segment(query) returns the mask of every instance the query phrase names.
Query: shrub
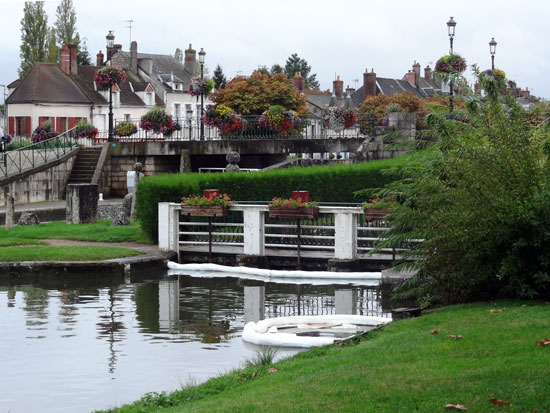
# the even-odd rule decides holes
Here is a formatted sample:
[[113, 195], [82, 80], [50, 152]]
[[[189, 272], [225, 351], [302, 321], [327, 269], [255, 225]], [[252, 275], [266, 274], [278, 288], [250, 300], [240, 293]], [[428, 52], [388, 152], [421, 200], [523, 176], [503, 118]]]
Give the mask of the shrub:
[[312, 201], [327, 202], [349, 202], [360, 203], [366, 199], [355, 196], [354, 192], [366, 187], [383, 187], [401, 175], [397, 169], [391, 173], [386, 173], [392, 166], [409, 164], [414, 157], [406, 156], [398, 158], [358, 164], [309, 167], [250, 173], [198, 174], [194, 173], [182, 174], [161, 174], [140, 179], [138, 185], [137, 214], [143, 228], [153, 239], [157, 239], [158, 209], [158, 202], [178, 202], [189, 194], [201, 194], [204, 189], [216, 188], [223, 193], [228, 193], [235, 202], [244, 201], [268, 201], [276, 197], [289, 197], [293, 190], [308, 190]]
[[422, 100], [409, 93], [402, 93], [391, 96], [382, 95], [370, 96], [365, 99], [358, 112], [359, 124], [362, 132], [370, 132], [370, 126], [369, 115], [375, 115], [375, 125], [381, 125], [384, 119], [386, 119], [389, 111], [395, 112], [398, 107], [400, 112], [417, 113], [417, 129], [424, 129], [424, 118], [428, 112], [424, 105]]

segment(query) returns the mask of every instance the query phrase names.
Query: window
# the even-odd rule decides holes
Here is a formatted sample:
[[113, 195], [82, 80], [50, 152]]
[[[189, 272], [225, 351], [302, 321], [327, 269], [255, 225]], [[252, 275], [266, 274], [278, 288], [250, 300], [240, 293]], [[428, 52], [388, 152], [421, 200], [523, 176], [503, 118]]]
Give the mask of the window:
[[193, 115], [193, 111], [192, 104], [185, 104], [186, 116], [188, 119], [192, 118]]
[[59, 117], [57, 118], [56, 119], [56, 124], [54, 129], [59, 133], [62, 133], [68, 130], [68, 118], [66, 117]]
[[124, 114], [124, 121], [130, 121], [131, 119], [131, 115], [129, 114]]
[[105, 133], [106, 131], [106, 115], [100, 114], [102, 115], [97, 115], [97, 127], [99, 132], [101, 133]]
[[29, 119], [28, 117], [16, 117], [16, 136], [25, 136], [29, 135], [30, 128]]
[[149, 106], [152, 106], [154, 103], [153, 97], [153, 93], [151, 92], [147, 92], [146, 95], [145, 104]]
[[201, 106], [202, 105], [198, 104], [196, 106], [196, 112], [198, 117], [202, 116], [201, 110]]
[[177, 120], [179, 120], [181, 117], [181, 104], [179, 103], [174, 103], [173, 117]]

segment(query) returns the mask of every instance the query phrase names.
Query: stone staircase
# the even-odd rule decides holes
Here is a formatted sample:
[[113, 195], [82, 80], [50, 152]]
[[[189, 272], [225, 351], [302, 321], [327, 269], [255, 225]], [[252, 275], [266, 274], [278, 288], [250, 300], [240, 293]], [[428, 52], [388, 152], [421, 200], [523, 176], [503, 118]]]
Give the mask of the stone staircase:
[[91, 183], [95, 170], [103, 147], [87, 147], [85, 148], [81, 148], [74, 163], [72, 170], [67, 183], [69, 184], [84, 183]]

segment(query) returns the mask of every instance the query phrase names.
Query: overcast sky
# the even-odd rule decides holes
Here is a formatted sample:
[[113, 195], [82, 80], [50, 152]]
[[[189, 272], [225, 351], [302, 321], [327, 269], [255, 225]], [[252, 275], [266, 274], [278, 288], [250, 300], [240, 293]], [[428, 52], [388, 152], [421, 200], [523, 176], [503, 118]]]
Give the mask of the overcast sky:
[[[373, 68], [379, 77], [401, 78], [416, 60], [424, 67], [428, 64], [432, 67], [440, 56], [449, 53], [449, 44], [446, 23], [452, 15], [457, 23], [453, 49], [467, 59], [468, 64], [477, 63], [482, 70], [490, 67], [489, 41], [493, 36], [498, 43], [495, 60], [496, 66], [501, 69], [522, 88], [528, 87], [536, 96], [550, 98], [550, 45], [547, 40], [550, 17], [550, 3], [543, 0], [471, 0], [451, 1], [413, 0], [374, 1], [368, 0], [282, 0], [272, 1], [250, 0], [171, 1], [165, 0], [73, 0], [77, 15], [77, 28], [82, 38], [86, 38], [92, 61], [99, 50], [105, 51], [105, 36], [109, 30], [114, 30], [116, 43], [122, 44], [124, 50], [129, 50], [130, 32], [128, 20], [132, 20], [131, 40], [137, 40], [139, 52], [173, 54], [176, 48], [186, 49], [190, 42], [197, 51], [202, 47], [206, 52], [206, 63], [211, 72], [219, 62], [228, 78], [241, 74], [249, 74], [260, 65], [285, 64], [287, 57], [294, 53], [307, 60], [324, 89], [330, 89], [336, 74], [340, 76], [348, 86], [361, 86], [364, 70]], [[0, 46], [0, 83], [6, 85], [17, 78], [24, 2], [20, 0], [0, 0], [3, 40]], [[47, 0], [45, 4], [49, 24], [54, 25], [58, 0]]]

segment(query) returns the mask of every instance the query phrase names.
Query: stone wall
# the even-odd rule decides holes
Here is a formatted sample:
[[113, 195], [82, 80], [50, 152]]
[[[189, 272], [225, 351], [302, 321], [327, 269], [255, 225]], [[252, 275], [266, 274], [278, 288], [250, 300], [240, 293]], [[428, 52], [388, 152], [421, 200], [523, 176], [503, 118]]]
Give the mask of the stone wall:
[[142, 162], [144, 169], [144, 174], [147, 176], [162, 173], [175, 173], [179, 172], [180, 162], [180, 156], [176, 155], [172, 155], [164, 156], [161, 155], [157, 156], [111, 156], [109, 164], [110, 170], [110, 196], [115, 197], [124, 197], [127, 193], [127, 172], [133, 171], [133, 165], [137, 162]]
[[[0, 182], [0, 186], [8, 186], [9, 192], [15, 199], [15, 204], [62, 200], [64, 196], [65, 190], [70, 173], [78, 151], [74, 151], [60, 159], [38, 167], [33, 170], [11, 177]], [[5, 207], [4, 192], [3, 189], [0, 193], [0, 205]]]

